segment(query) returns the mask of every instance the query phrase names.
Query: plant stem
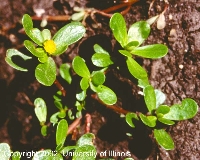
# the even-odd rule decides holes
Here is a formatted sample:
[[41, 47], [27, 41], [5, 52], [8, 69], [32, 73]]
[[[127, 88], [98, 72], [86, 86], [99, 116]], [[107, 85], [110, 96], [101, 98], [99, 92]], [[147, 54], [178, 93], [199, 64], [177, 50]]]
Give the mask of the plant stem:
[[69, 125], [68, 129], [67, 134], [68, 135], [79, 125], [82, 118], [82, 116], [78, 118], [73, 122], [73, 123]]
[[124, 110], [123, 108], [118, 107], [114, 105], [108, 105], [103, 102], [98, 98], [97, 94], [92, 94], [91, 97], [96, 100], [101, 104], [102, 104], [108, 108], [114, 111], [119, 114], [124, 114], [125, 115], [131, 111]]
[[52, 16], [50, 16], [47, 15], [42, 17], [34, 16], [30, 17], [33, 19], [31, 20], [40, 21], [42, 20], [45, 19], [50, 22], [55, 21], [67, 21], [71, 19], [71, 16], [67, 15]]
[[89, 133], [90, 131], [91, 123], [92, 121], [91, 116], [88, 112], [85, 116], [85, 133]]
[[61, 92], [64, 97], [66, 96], [66, 90], [64, 88], [57, 79], [54, 81], [54, 83], [56, 86]]

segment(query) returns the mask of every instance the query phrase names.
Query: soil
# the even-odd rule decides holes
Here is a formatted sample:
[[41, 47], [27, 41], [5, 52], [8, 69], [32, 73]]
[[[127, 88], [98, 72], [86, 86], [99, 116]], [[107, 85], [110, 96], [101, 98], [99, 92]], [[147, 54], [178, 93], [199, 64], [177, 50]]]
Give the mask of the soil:
[[[0, 142], [4, 142], [8, 143], [13, 151], [35, 151], [44, 148], [50, 148], [55, 151], [55, 132], [53, 127], [50, 127], [47, 138], [40, 135], [40, 126], [34, 112], [34, 108], [30, 104], [36, 97], [41, 97], [46, 101], [48, 108], [48, 116], [58, 111], [54, 105], [52, 96], [57, 90], [56, 86], [48, 87], [43, 86], [36, 81], [34, 75], [34, 69], [37, 64], [37, 58], [24, 63], [19, 59], [14, 60], [19, 64], [30, 70], [27, 72], [20, 72], [15, 70], [6, 64], [5, 60], [6, 50], [10, 48], [16, 48], [28, 55], [30, 55], [23, 46], [23, 42], [27, 37], [23, 33], [20, 21], [23, 15], [27, 13], [33, 17], [36, 13], [36, 9], [45, 9], [44, 15], [49, 15], [53, 16], [58, 15], [72, 14], [75, 6], [87, 8], [92, 7], [101, 10], [121, 2], [119, 0], [115, 1], [109, 0], [81, 0], [77, 1], [73, 0], [68, 1], [64, 0], [57, 1], [39, 0], [17, 0], [13, 1], [5, 0], [0, 3], [0, 98], [1, 105], [0, 108]], [[151, 33], [148, 39], [144, 44], [162, 43], [167, 45], [169, 49], [168, 54], [163, 58], [156, 60], [137, 58], [137, 61], [147, 70], [151, 84], [166, 94], [167, 98], [165, 103], [169, 105], [176, 103], [180, 103], [186, 97], [194, 99], [200, 105], [200, 14], [200, 0], [169, 0], [169, 7], [165, 13], [166, 25], [164, 29], [158, 30], [155, 24], [152, 27]], [[135, 159], [145, 159], [152, 160], [156, 159], [167, 160], [196, 160], [200, 159], [200, 112], [192, 119], [179, 122], [172, 126], [167, 128], [168, 133], [171, 135], [175, 143], [175, 149], [171, 151], [166, 151], [157, 145], [155, 141], [152, 137], [151, 130], [138, 122], [136, 129], [131, 129], [121, 117], [116, 113], [102, 105], [88, 96], [86, 102], [86, 111], [82, 114], [90, 113], [92, 118], [91, 132], [96, 136], [94, 143], [99, 153], [104, 151], [131, 152], [131, 157]], [[71, 63], [74, 56], [79, 55], [85, 59], [91, 71], [95, 69], [91, 62], [90, 58], [93, 53], [93, 45], [97, 43], [110, 52], [112, 56], [119, 57], [118, 66], [125, 69], [121, 72], [112, 68], [107, 74], [106, 85], [113, 89], [118, 97], [117, 106], [121, 107], [127, 110], [145, 112], [144, 102], [142, 96], [137, 93], [141, 90], [137, 86], [136, 80], [132, 78], [126, 69], [124, 61], [116, 51], [120, 47], [114, 40], [108, 25], [110, 19], [101, 15], [95, 14], [93, 18], [90, 14], [85, 22], [87, 30], [85, 37], [77, 43], [69, 47], [65, 54], [55, 58], [58, 67], [62, 63]], [[156, 0], [149, 12], [150, 1], [141, 0], [132, 6], [129, 12], [124, 16], [128, 27], [133, 23], [140, 20], [145, 20], [160, 13], [164, 10], [165, 4], [163, 0]], [[58, 79], [67, 91], [66, 101], [70, 99], [69, 105], [72, 105], [74, 101], [74, 91], [77, 85], [77, 77], [74, 76], [72, 86], [66, 84], [58, 74]], [[49, 28], [53, 33], [69, 21], [64, 22], [48, 22], [46, 28]], [[77, 138], [81, 136], [84, 132], [85, 119], [83, 117]], [[67, 140], [67, 144], [74, 144], [70, 135]], [[40, 27], [40, 21], [34, 21], [35, 26]], [[109, 157], [120, 160], [125, 158], [122, 155], [121, 157]], [[125, 133], [132, 133], [132, 138], [128, 137]]]

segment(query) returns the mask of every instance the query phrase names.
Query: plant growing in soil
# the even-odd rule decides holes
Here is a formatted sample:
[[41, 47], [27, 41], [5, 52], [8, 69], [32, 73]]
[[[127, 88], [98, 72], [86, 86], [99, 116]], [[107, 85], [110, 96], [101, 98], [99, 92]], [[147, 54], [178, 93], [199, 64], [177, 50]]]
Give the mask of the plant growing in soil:
[[[94, 153], [90, 158], [88, 155], [82, 155], [81, 159], [95, 159], [96, 155], [96, 150], [92, 142], [94, 135], [90, 133], [83, 135], [77, 142], [75, 146], [65, 146], [65, 142], [69, 128], [67, 120], [71, 120], [82, 117], [82, 110], [86, 108], [85, 99], [89, 88], [94, 92], [99, 102], [104, 104], [108, 107], [121, 114], [123, 114], [128, 125], [134, 128], [134, 121], [141, 120], [146, 126], [150, 127], [156, 140], [164, 149], [169, 150], [174, 149], [174, 143], [171, 137], [165, 130], [165, 125], [173, 125], [177, 121], [189, 119], [195, 116], [198, 110], [198, 106], [196, 102], [189, 98], [184, 99], [181, 104], [172, 105], [171, 107], [163, 104], [166, 98], [164, 94], [160, 91], [155, 89], [149, 82], [147, 73], [145, 69], [137, 63], [134, 57], [137, 56], [154, 59], [160, 58], [166, 55], [169, 49], [163, 44], [157, 44], [142, 46], [140, 45], [148, 38], [150, 31], [150, 25], [145, 21], [140, 21], [132, 24], [127, 33], [126, 23], [122, 15], [118, 13], [114, 13], [110, 20], [110, 27], [116, 40], [118, 41], [122, 48], [118, 51], [124, 56], [128, 69], [132, 76], [138, 80], [138, 85], [142, 90], [144, 96], [144, 100], [148, 111], [147, 113], [133, 112], [120, 109], [114, 105], [117, 101], [117, 95], [108, 87], [104, 85], [106, 77], [106, 72], [110, 65], [115, 64], [114, 58], [105, 50], [97, 44], [94, 45], [94, 50], [95, 52], [91, 59], [94, 65], [101, 68], [99, 70], [91, 72], [88, 68], [84, 59], [77, 55], [73, 60], [72, 67], [76, 74], [81, 77], [75, 104], [76, 108], [69, 109], [67, 106], [63, 105], [61, 96], [64, 89], [61, 87], [59, 92], [54, 96], [54, 105], [60, 110], [51, 116], [50, 121], [54, 126], [57, 125], [56, 134], [56, 146], [55, 153], [51, 150], [38, 151], [32, 159], [41, 159], [48, 158], [56, 153], [57, 159], [63, 159], [61, 155], [65, 155], [68, 151], [72, 150], [76, 153], [91, 152]], [[74, 43], [83, 37], [85, 30], [84, 26], [78, 22], [72, 22], [61, 28], [51, 39], [51, 34], [49, 30], [45, 29], [41, 32], [38, 28], [33, 28], [33, 23], [29, 15], [23, 15], [22, 23], [26, 34], [31, 38], [34, 43], [28, 40], [24, 40], [24, 45], [32, 54], [38, 58], [39, 63], [35, 70], [35, 77], [40, 83], [46, 86], [51, 86], [54, 82], [58, 83], [56, 79], [56, 65], [52, 57], [53, 56], [57, 56], [65, 52], [70, 44]], [[35, 113], [41, 125], [41, 133], [43, 136], [47, 136], [48, 124], [46, 123], [47, 111], [47, 107], [45, 102], [42, 98], [38, 98], [34, 101]], [[5, 59], [8, 64], [14, 68], [21, 71], [26, 71], [28, 70], [15, 64], [12, 60], [12, 56], [19, 56], [25, 60], [31, 59], [32, 57], [27, 56], [15, 49], [9, 49]], [[63, 77], [70, 85], [72, 78], [69, 72], [70, 68], [69, 64], [62, 64], [59, 69], [61, 77]], [[0, 147], [3, 150], [7, 150], [11, 154], [10, 147], [3, 143]], [[80, 159], [79, 154], [74, 154], [73, 159]], [[160, 123], [164, 124], [162, 128], [160, 130]], [[47, 156], [43, 154], [44, 151], [49, 154]], [[76, 110], [76, 114], [74, 115], [73, 109]]]

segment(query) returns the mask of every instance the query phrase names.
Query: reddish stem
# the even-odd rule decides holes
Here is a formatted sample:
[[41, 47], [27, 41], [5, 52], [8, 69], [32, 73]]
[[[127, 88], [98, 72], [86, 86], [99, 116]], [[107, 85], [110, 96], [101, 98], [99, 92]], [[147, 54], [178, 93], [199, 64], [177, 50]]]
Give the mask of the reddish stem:
[[64, 88], [57, 79], [54, 81], [54, 83], [61, 92], [63, 96], [66, 96], [66, 90]]
[[32, 18], [32, 20], [40, 21], [44, 19], [46, 19], [48, 21], [66, 21], [70, 20], [71, 16], [67, 15], [60, 15], [58, 16], [45, 16], [41, 17], [35, 16], [30, 17]]
[[91, 116], [88, 112], [85, 116], [85, 133], [89, 133], [90, 131], [91, 123], [92, 121]]
[[73, 132], [74, 128], [75, 130], [78, 125], [79, 125], [82, 118], [83, 117], [80, 117], [76, 119], [73, 123], [69, 125], [68, 129], [67, 134], [68, 135]]

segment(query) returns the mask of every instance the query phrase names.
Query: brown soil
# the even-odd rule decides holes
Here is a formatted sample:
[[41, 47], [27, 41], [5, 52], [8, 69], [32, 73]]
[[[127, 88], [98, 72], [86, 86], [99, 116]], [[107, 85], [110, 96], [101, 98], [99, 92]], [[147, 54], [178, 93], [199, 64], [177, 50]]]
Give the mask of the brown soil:
[[[77, 6], [86, 8], [91, 7], [99, 9], [104, 9], [113, 5], [115, 1], [107, 0], [82, 0], [78, 1], [72, 0], [68, 2], [64, 0], [57, 1], [39, 0], [17, 0], [13, 1], [5, 0], [0, 5], [0, 100], [1, 104], [0, 109], [0, 142], [4, 142], [9, 143], [13, 151], [26, 151], [39, 150], [43, 148], [50, 148], [55, 151], [55, 132], [53, 127], [49, 128], [49, 133], [47, 137], [42, 137], [40, 133], [40, 125], [34, 113], [33, 107], [27, 102], [28, 98], [32, 103], [36, 97], [41, 97], [46, 101], [48, 108], [48, 116], [58, 111], [54, 105], [52, 96], [57, 90], [56, 86], [48, 87], [42, 86], [35, 80], [34, 73], [34, 69], [37, 64], [37, 58], [26, 62], [16, 59], [16, 62], [29, 69], [27, 73], [17, 71], [7, 65], [4, 60], [7, 48], [16, 48], [28, 55], [30, 55], [23, 46], [23, 41], [28, 38], [23, 34], [20, 21], [23, 14], [27, 13], [32, 16], [35, 15], [35, 9], [40, 8], [45, 9], [45, 15], [64, 15], [73, 13], [73, 7]], [[167, 45], [169, 49], [168, 53], [164, 58], [157, 60], [153, 60], [137, 58], [137, 61], [147, 70], [152, 85], [156, 88], [164, 92], [167, 96], [166, 104], [171, 105], [175, 103], [179, 103], [186, 97], [191, 98], [200, 103], [200, 55], [200, 2], [197, 0], [169, 0], [169, 7], [165, 14], [166, 22], [166, 27], [159, 31], [154, 24], [152, 27], [151, 33], [145, 44], [162, 43]], [[175, 149], [171, 151], [166, 151], [159, 147], [151, 136], [151, 130], [138, 122], [136, 129], [131, 129], [120, 116], [92, 99], [88, 95], [86, 109], [85, 113], [90, 113], [92, 117], [92, 121], [91, 132], [96, 135], [95, 143], [98, 153], [107, 150], [112, 150], [120, 152], [125, 152], [130, 151], [135, 160], [139, 159], [186, 160], [196, 160], [200, 159], [200, 111], [193, 119], [179, 122], [173, 126], [167, 128], [175, 143]], [[111, 32], [108, 25], [109, 19], [100, 15], [95, 15], [95, 21], [89, 16], [86, 20], [87, 34], [82, 40], [68, 48], [67, 52], [59, 57], [55, 58], [58, 66], [62, 63], [71, 63], [74, 56], [78, 54], [84, 58], [88, 64], [90, 70], [96, 69], [92, 66], [90, 58], [93, 53], [93, 45], [97, 43], [110, 52], [112, 56], [121, 58], [116, 51], [120, 47], [113, 39]], [[124, 69], [122, 73], [112, 68], [107, 74], [107, 78], [106, 85], [113, 89], [116, 93], [119, 100], [117, 104], [118, 106], [131, 111], [145, 111], [143, 99], [138, 93], [139, 89], [135, 80], [130, 75], [125, 68], [123, 60], [117, 62]], [[130, 10], [125, 16], [128, 27], [136, 21], [149, 19], [148, 10], [151, 1], [141, 0], [133, 5]], [[74, 103], [74, 90], [78, 84], [76, 78], [74, 78], [72, 85], [67, 85], [59, 76], [58, 78], [67, 91], [68, 106]], [[150, 17], [158, 14], [162, 12], [165, 5], [164, 1], [156, 0], [150, 12]], [[49, 22], [47, 26], [53, 33], [68, 22]], [[81, 123], [79, 136], [84, 133], [84, 118]], [[69, 136], [66, 144], [73, 144]], [[130, 133], [133, 135], [131, 139], [125, 134]], [[40, 27], [40, 22], [35, 21], [35, 25]], [[124, 157], [114, 157], [114, 159], [124, 159]]]

